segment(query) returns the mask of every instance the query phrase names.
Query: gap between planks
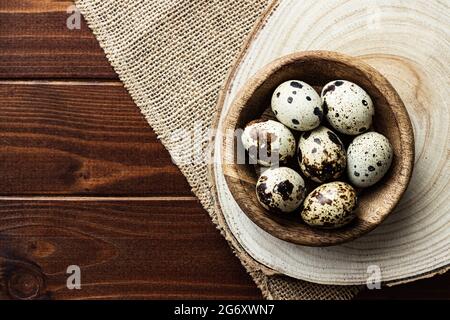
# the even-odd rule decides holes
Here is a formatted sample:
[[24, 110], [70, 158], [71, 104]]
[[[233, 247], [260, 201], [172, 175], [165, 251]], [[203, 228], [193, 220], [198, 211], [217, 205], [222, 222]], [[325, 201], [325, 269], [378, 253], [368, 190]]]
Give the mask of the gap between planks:
[[52, 79], [47, 79], [0, 79], [0, 85], [63, 85], [86, 86], [112, 86], [123, 87], [123, 83], [119, 80], [113, 79], [110, 80], [106, 79], [102, 80], [84, 79]]
[[130, 197], [110, 196], [112, 197], [104, 196], [0, 196], [0, 201], [54, 201], [83, 202], [122, 201], [198, 201], [197, 197], [191, 196], [159, 196], [141, 196]]

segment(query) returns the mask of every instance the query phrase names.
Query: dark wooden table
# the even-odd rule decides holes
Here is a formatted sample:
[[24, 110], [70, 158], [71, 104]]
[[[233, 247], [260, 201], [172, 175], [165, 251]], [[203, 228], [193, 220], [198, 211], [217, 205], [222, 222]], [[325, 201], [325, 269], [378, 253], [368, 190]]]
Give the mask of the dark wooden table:
[[[238, 299], [261, 298], [259, 292], [192, 193], [182, 174], [172, 163], [168, 154], [133, 103], [112, 69], [93, 35], [84, 22], [78, 31], [66, 28], [67, 10], [73, 3], [62, 0], [2, 0], [0, 6], [0, 298], [100, 299], [111, 298], [179, 298]], [[394, 288], [362, 292], [357, 298], [449, 298], [450, 274]], [[82, 273], [82, 290], [69, 290], [66, 286], [68, 265], [80, 265]]]

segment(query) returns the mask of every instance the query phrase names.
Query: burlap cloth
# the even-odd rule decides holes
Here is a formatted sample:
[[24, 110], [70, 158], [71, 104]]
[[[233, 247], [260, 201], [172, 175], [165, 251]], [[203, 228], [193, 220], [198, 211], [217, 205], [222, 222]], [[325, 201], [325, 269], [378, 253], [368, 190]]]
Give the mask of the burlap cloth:
[[[203, 137], [207, 137], [217, 112], [217, 100], [230, 68], [256, 23], [263, 14], [269, 14], [277, 4], [268, 0], [76, 0], [76, 4], [96, 36], [112, 65], [137, 105], [164, 145], [172, 155], [190, 154], [192, 146], [174, 138], [173, 132], [201, 132]], [[327, 286], [310, 283], [275, 274], [251, 258], [239, 245], [229, 230], [216, 201], [209, 175], [207, 162], [195, 161], [194, 163], [178, 162], [178, 166], [186, 177], [193, 191], [230, 244], [233, 250], [261, 290], [266, 299], [351, 299], [359, 290], [358, 286]], [[196, 152], [206, 155], [209, 151], [207, 138]]]

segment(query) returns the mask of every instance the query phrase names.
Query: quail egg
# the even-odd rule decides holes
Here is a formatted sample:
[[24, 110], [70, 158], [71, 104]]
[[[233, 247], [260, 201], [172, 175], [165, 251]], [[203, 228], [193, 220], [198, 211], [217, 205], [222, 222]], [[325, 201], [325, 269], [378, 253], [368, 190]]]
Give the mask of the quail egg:
[[355, 217], [355, 210], [357, 206], [357, 196], [353, 187], [346, 183], [342, 182], [332, 182], [319, 186], [306, 197], [301, 215], [304, 221], [310, 226], [328, 229], [332, 229], [341, 227], [352, 221]]
[[277, 87], [273, 94], [271, 102], [272, 111], [280, 122], [293, 130], [302, 131], [306, 131], [311, 130], [319, 126], [323, 116], [322, 101], [315, 89], [306, 83], [298, 80], [291, 80], [283, 83]]
[[376, 183], [386, 174], [390, 167], [393, 159], [393, 149], [388, 139], [380, 133], [372, 132], [368, 132], [357, 137], [350, 143], [347, 153], [348, 161], [347, 174], [350, 181], [355, 187], [368, 187], [373, 185]]
[[372, 124], [372, 119], [375, 113], [373, 103], [371, 98], [364, 89], [351, 82], [343, 80], [337, 80], [328, 83], [323, 88], [321, 95], [324, 105], [323, 107], [326, 112], [326, 117], [331, 126], [339, 132], [349, 135], [355, 135], [360, 134], [368, 130]]
[[296, 144], [295, 139], [290, 130], [280, 123], [272, 120], [256, 120], [249, 123], [242, 134], [241, 138], [243, 146], [249, 153], [251, 159], [261, 165], [265, 166], [269, 166], [284, 162], [289, 158], [295, 156]]
[[257, 198], [261, 205], [266, 209], [273, 212], [292, 212], [300, 206], [306, 194], [305, 184], [303, 179], [295, 170], [285, 167], [267, 169], [258, 179], [256, 189]]
[[339, 178], [346, 168], [346, 163], [347, 159], [345, 148], [342, 142], [334, 132], [323, 126], [322, 126], [312, 131], [303, 133], [299, 141], [298, 154], [298, 160], [301, 170], [305, 176], [316, 182], [322, 183]]

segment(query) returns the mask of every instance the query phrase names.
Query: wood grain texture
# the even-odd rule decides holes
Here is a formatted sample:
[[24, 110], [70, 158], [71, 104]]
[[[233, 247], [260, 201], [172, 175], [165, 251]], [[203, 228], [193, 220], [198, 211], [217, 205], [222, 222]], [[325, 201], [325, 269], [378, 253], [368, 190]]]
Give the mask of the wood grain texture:
[[382, 270], [382, 282], [395, 283], [414, 280], [448, 270], [450, 266], [450, 217], [448, 213], [449, 151], [449, 105], [446, 98], [448, 94], [449, 52], [448, 4], [438, 1], [378, 1], [374, 3], [366, 0], [334, 1], [325, 2], [288, 0], [281, 2], [278, 8], [265, 22], [256, 37], [252, 38], [243, 60], [235, 66], [236, 72], [224, 90], [225, 94], [221, 119], [223, 120], [234, 98], [247, 81], [270, 61], [290, 53], [309, 50], [330, 50], [356, 56], [375, 68], [390, 81], [402, 99], [410, 115], [414, 129], [416, 154], [414, 169], [410, 184], [395, 212], [375, 230], [356, 240], [342, 245], [324, 248], [306, 248], [281, 241], [260, 229], [246, 217], [234, 200], [224, 180], [220, 160], [220, 135], [216, 140], [215, 154], [216, 159], [214, 171], [221, 207], [229, 226], [240, 243], [257, 261], [279, 272], [305, 280], [327, 284], [365, 284], [367, 277], [367, 268], [371, 265], [377, 265]]
[[0, 175], [2, 179], [0, 186], [0, 195], [144, 195], [148, 196], [175, 195], [182, 196], [191, 195], [190, 189], [184, 177], [172, 162], [170, 157], [129, 97], [126, 91], [120, 84], [58, 83], [30, 83], [0, 82]]
[[375, 107], [374, 129], [387, 137], [393, 146], [394, 160], [389, 172], [377, 185], [358, 192], [358, 207], [356, 211], [357, 218], [348, 226], [335, 230], [320, 230], [308, 226], [301, 221], [300, 217], [289, 219], [268, 213], [258, 202], [254, 192], [258, 177], [255, 172], [253, 165], [236, 163], [237, 150], [244, 150], [236, 146], [234, 134], [223, 140], [222, 149], [223, 172], [229, 188], [235, 200], [244, 213], [261, 228], [276, 237], [292, 243], [311, 246], [321, 246], [334, 245], [352, 240], [374, 229], [390, 214], [406, 189], [412, 172], [414, 156], [414, 134], [407, 112], [399, 96], [386, 79], [374, 69], [354, 57], [326, 51], [310, 51], [297, 53], [280, 58], [271, 63], [256, 74], [241, 90], [230, 107], [224, 121], [224, 132], [235, 132], [239, 129], [243, 130], [248, 123], [261, 117], [270, 103], [273, 92], [283, 82], [294, 79], [300, 79], [311, 85], [320, 87], [335, 79], [344, 79], [358, 84], [371, 96]]
[[0, 79], [21, 78], [33, 79], [44, 78], [77, 78], [118, 79], [91, 31], [83, 21], [80, 29], [69, 30], [66, 23], [70, 15], [66, 10], [73, 5], [73, 1], [33, 0], [9, 0], [0, 2]]
[[[259, 298], [260, 294], [211, 222], [198, 202], [194, 200], [184, 201], [156, 201], [110, 201], [96, 202], [44, 201], [36, 202], [32, 201], [18, 202], [3, 201], [0, 206], [0, 267], [4, 274], [2, 295], [7, 298], [95, 299], [114, 298], [179, 298], [183, 299], [202, 298], [242, 299], [249, 298]], [[73, 264], [81, 267], [82, 289], [70, 291], [66, 286], [66, 268]]]
[[[138, 154], [121, 149], [127, 155], [121, 155], [112, 148], [99, 148], [89, 141], [112, 140], [116, 144], [122, 139], [130, 139], [146, 150], [142, 141], [151, 141], [153, 150], [151, 160], [136, 160], [151, 170], [157, 158], [156, 167], [172, 166], [167, 153], [154, 139], [154, 135], [144, 122], [138, 123], [135, 107], [122, 89], [112, 89], [90, 83], [71, 82], [47, 83], [27, 81], [54, 78], [69, 79], [73, 78], [98, 80], [116, 78], [94, 37], [83, 21], [81, 31], [71, 31], [65, 28], [66, 10], [72, 1], [38, 0], [0, 0], [0, 78], [8, 80], [0, 82], [0, 110], [7, 106], [8, 112], [0, 114], [0, 155], [10, 166], [1, 165], [2, 183], [8, 183], [8, 188], [0, 187], [2, 195], [66, 195], [57, 201], [0, 201], [0, 258], [4, 274], [12, 280], [14, 297], [10, 295], [4, 283], [0, 282], [0, 299], [27, 297], [60, 299], [143, 298], [260, 298], [259, 293], [227, 246], [225, 241], [213, 227], [206, 213], [196, 203], [176, 200], [181, 193], [176, 184], [166, 185], [166, 175], [159, 175], [158, 186], [166, 196], [174, 197], [172, 201], [151, 200], [135, 202], [124, 199], [114, 202], [66, 201], [79, 194], [92, 195], [92, 190], [96, 189], [95, 194], [107, 197], [118, 187], [117, 195], [137, 192], [147, 194], [145, 178], [135, 178], [133, 183], [106, 186], [104, 193], [96, 182], [88, 185], [97, 187], [87, 192], [76, 183], [75, 170], [64, 166], [65, 162], [78, 163], [79, 154], [96, 160], [108, 167], [120, 159], [138, 159]], [[409, 285], [363, 293], [361, 298], [421, 298], [425, 295], [448, 299], [449, 276], [445, 275], [438, 279], [424, 280]], [[67, 264], [82, 263], [82, 282], [87, 285], [80, 291], [68, 291], [65, 286]], [[62, 152], [64, 160], [46, 165], [42, 159], [50, 159], [59, 133], [65, 138], [58, 146], [70, 146], [70, 150]], [[105, 110], [107, 103], [112, 109], [100, 115], [113, 121], [113, 129], [100, 122], [93, 109]], [[76, 95], [71, 94], [73, 84], [94, 86], [87, 91], [76, 89]], [[102, 165], [90, 168], [91, 175], [100, 176], [104, 174], [94, 168], [106, 168]], [[43, 283], [47, 284], [36, 294], [36, 284]], [[117, 119], [124, 119], [125, 125], [119, 128]], [[83, 120], [75, 124], [75, 114]], [[21, 122], [27, 123], [31, 130], [21, 126]], [[182, 194], [188, 193], [189, 188], [185, 185]], [[76, 137], [69, 141], [68, 133]]]

